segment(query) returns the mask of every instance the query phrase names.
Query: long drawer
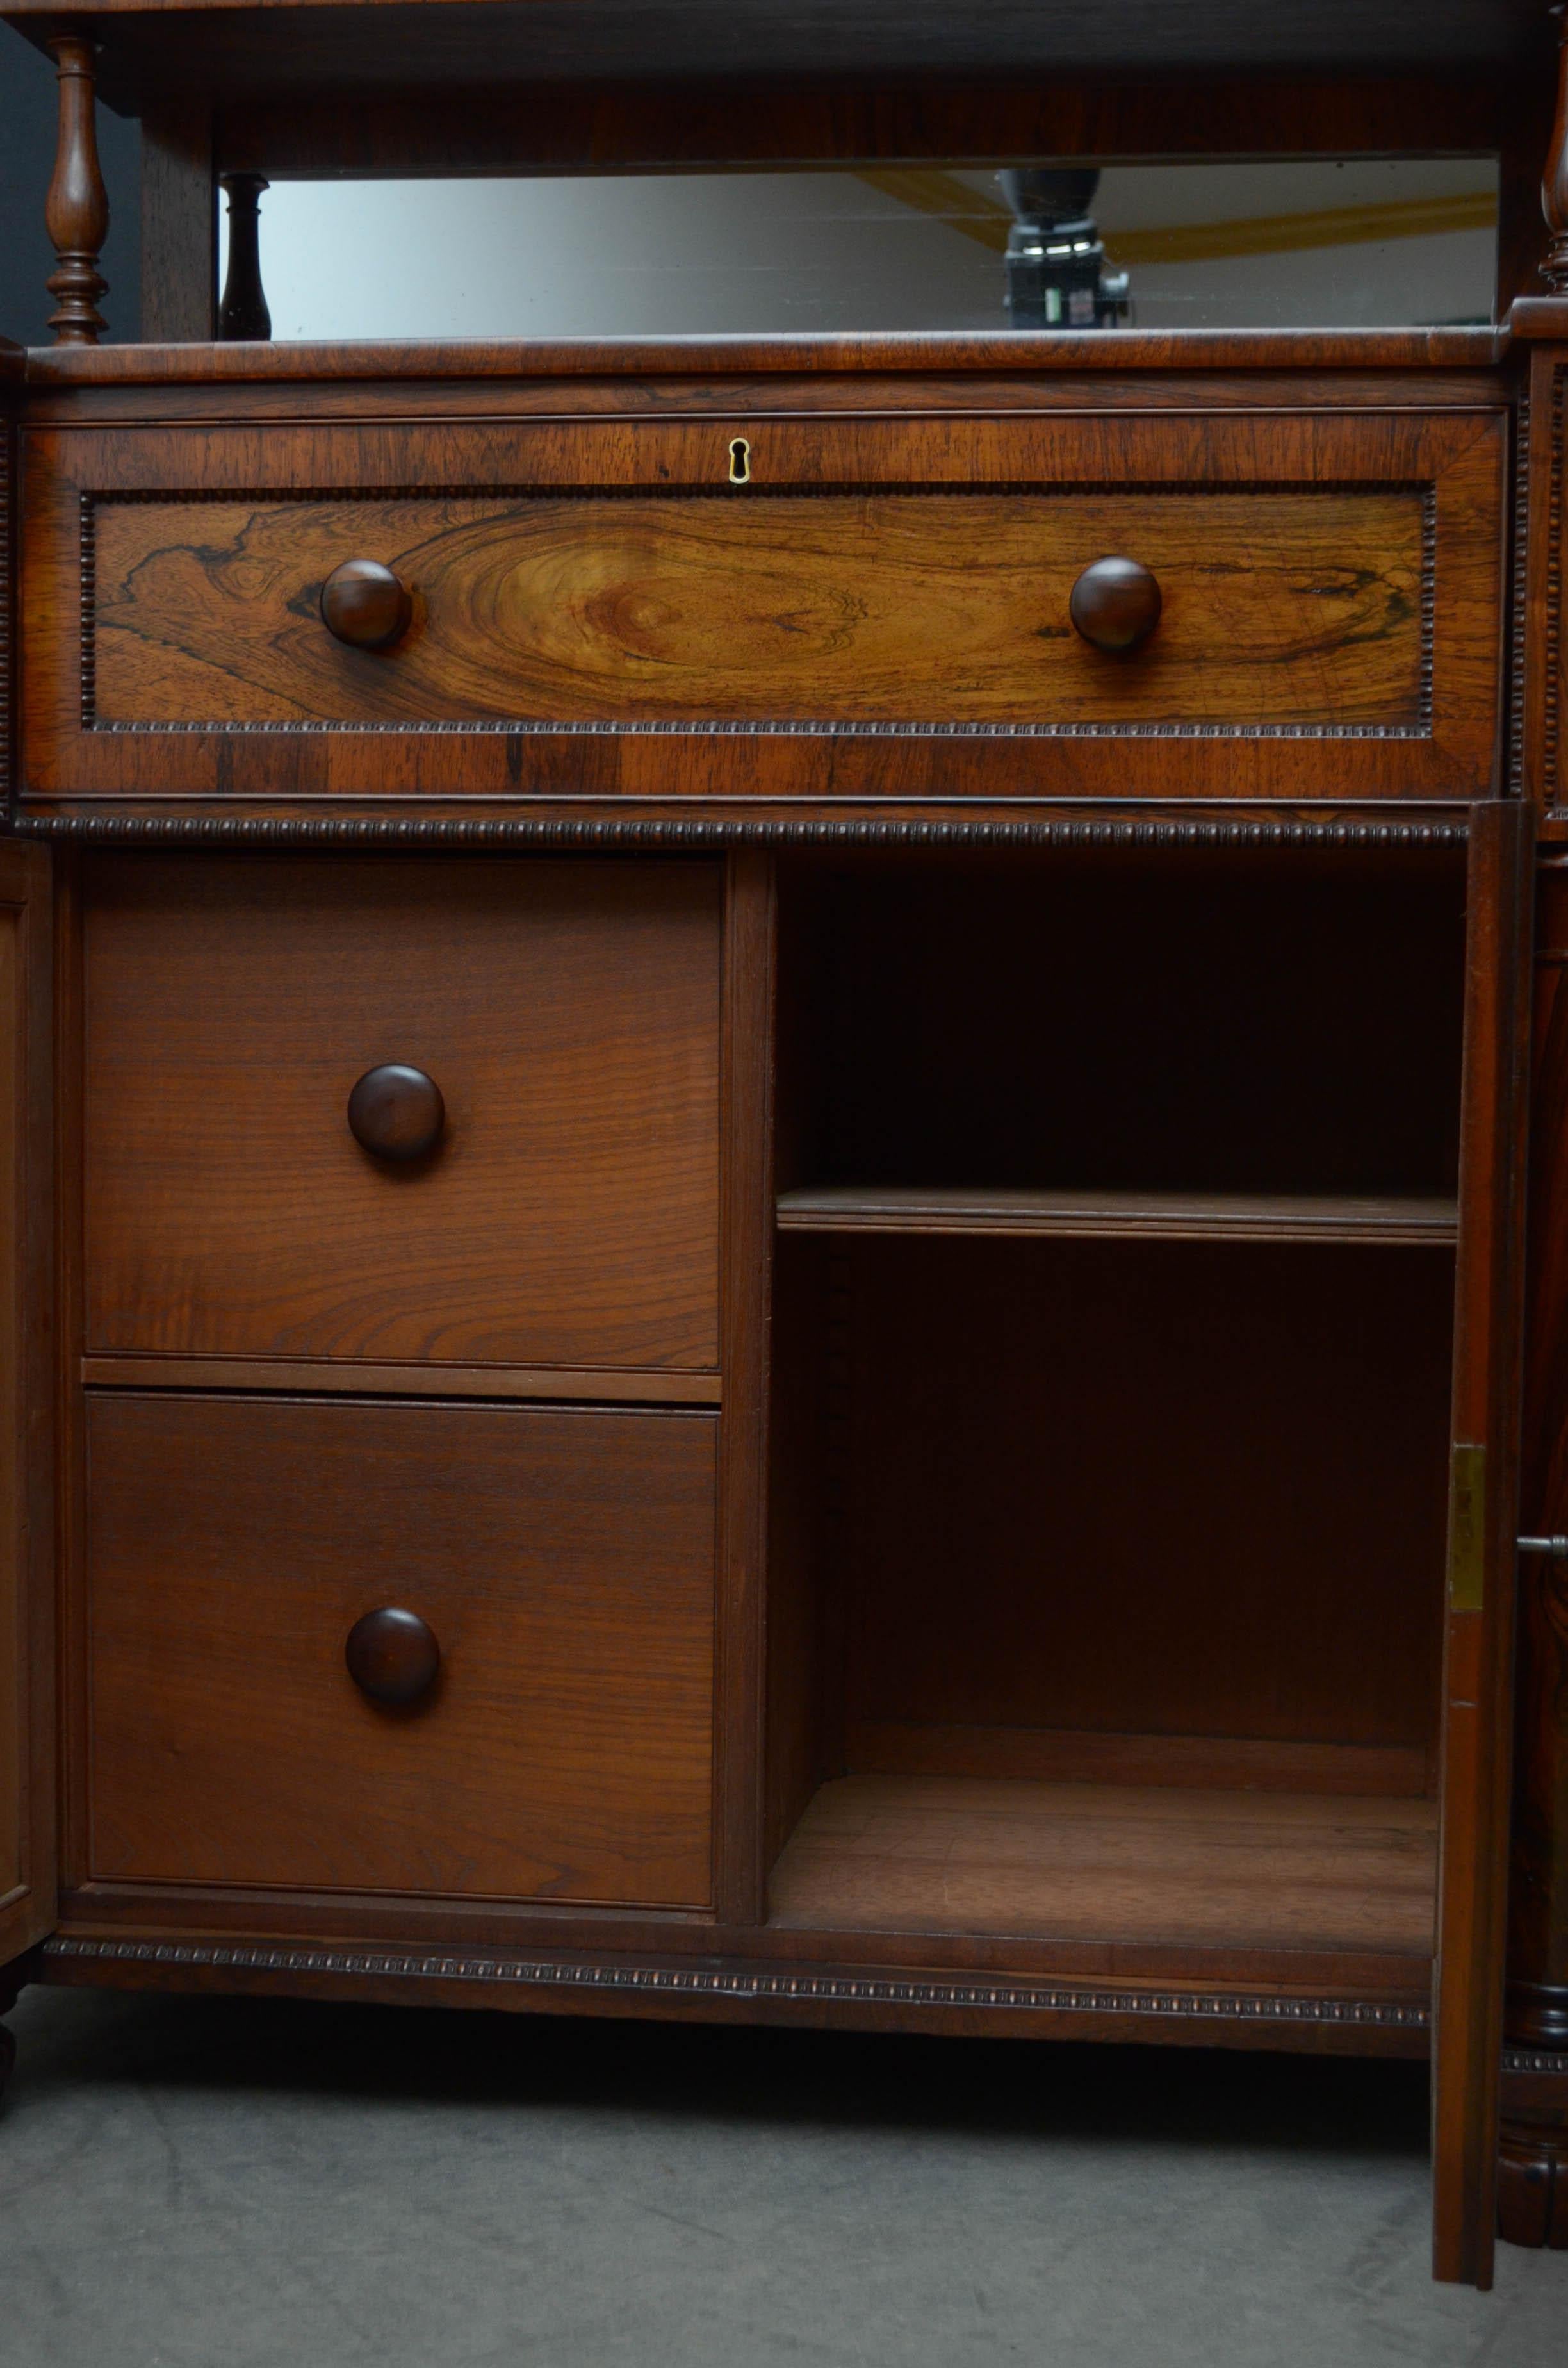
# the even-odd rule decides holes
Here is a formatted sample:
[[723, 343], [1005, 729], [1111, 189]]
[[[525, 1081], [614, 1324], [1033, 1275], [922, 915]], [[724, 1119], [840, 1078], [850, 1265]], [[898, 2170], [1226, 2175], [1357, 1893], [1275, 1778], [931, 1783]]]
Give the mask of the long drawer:
[[[36, 439], [28, 566], [48, 583], [62, 631], [28, 661], [27, 770], [34, 792], [332, 794], [444, 791], [567, 795], [824, 794], [1472, 796], [1487, 790], [1495, 756], [1505, 416], [1475, 412], [796, 420], [744, 415], [708, 422], [133, 431]], [[1096, 599], [1108, 563], [1132, 564], [1144, 606], [1135, 617]]]
[[695, 1373], [717, 1370], [721, 871], [709, 862], [123, 857], [95, 860], [85, 881], [85, 1345], [89, 1354], [132, 1355]]
[[715, 1420], [712, 1415], [110, 1394], [89, 1395], [90, 1869], [96, 1878], [702, 1907], [710, 1901]]

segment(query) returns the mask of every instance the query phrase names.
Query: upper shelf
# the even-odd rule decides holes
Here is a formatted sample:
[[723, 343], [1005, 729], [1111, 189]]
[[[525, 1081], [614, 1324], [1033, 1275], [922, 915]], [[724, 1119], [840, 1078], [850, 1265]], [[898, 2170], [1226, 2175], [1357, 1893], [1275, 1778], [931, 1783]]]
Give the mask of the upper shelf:
[[[342, 5], [340, 0], [100, 0], [69, 14], [101, 42], [101, 94], [131, 110], [149, 88], [194, 86], [254, 101], [285, 92], [299, 99], [339, 88], [494, 87], [499, 81], [540, 82], [958, 74], [1040, 75], [1226, 71], [1346, 74], [1468, 73], [1516, 66], [1551, 37], [1543, 0], [1275, 0], [1267, 8], [1227, 0], [1105, 0], [1096, 7], [1077, 0], [979, 0], [960, 10], [937, 0], [801, 0], [786, 10], [765, 0], [425, 0], [422, 6]], [[62, 23], [59, 0], [10, 0], [1, 12], [40, 43]]]
[[1451, 1199], [1406, 1196], [1289, 1195], [1144, 1190], [990, 1190], [879, 1187], [816, 1187], [785, 1191], [778, 1201], [778, 1224], [786, 1231], [1089, 1236], [1451, 1247], [1457, 1236], [1457, 1205]]
[[[1463, 327], [1302, 331], [1267, 329], [837, 333], [470, 341], [250, 342], [44, 347], [26, 353], [26, 377], [34, 386], [152, 386], [415, 380], [824, 375], [833, 373], [921, 373], [1017, 375], [1039, 383], [1049, 374], [1118, 376], [1141, 371], [1373, 372], [1486, 369], [1506, 359], [1509, 336], [1503, 328]], [[1561, 317], [1563, 307], [1540, 303], [1533, 312]], [[16, 376], [24, 367], [10, 347]]]

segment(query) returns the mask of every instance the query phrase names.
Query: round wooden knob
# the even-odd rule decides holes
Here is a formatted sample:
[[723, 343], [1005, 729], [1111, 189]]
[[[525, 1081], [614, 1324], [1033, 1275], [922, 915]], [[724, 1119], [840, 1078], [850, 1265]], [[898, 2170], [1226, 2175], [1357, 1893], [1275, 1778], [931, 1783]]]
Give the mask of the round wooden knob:
[[352, 1626], [346, 1643], [345, 1660], [351, 1678], [366, 1697], [386, 1705], [403, 1705], [421, 1698], [433, 1684], [440, 1665], [440, 1647], [432, 1629], [417, 1614], [402, 1609], [381, 1608], [365, 1614]]
[[1070, 596], [1070, 619], [1080, 635], [1101, 652], [1117, 655], [1135, 649], [1153, 632], [1162, 613], [1162, 594], [1157, 579], [1150, 570], [1134, 560], [1112, 555], [1094, 563], [1078, 578]]
[[444, 1099], [435, 1081], [418, 1067], [389, 1063], [367, 1070], [355, 1084], [347, 1104], [347, 1121], [352, 1133], [365, 1150], [383, 1159], [405, 1161], [420, 1158], [431, 1151], [442, 1136], [445, 1119]]
[[329, 632], [341, 642], [355, 648], [373, 650], [388, 647], [404, 633], [412, 618], [412, 596], [394, 571], [373, 560], [355, 558], [342, 564], [324, 580], [320, 598], [321, 616]]

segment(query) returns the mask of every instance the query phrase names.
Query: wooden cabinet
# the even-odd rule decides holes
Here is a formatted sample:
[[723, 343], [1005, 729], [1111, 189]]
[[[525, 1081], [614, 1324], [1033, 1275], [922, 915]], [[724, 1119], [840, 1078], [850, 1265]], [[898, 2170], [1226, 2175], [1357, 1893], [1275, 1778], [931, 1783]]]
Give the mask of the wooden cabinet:
[[[1562, 2242], [1568, 2166], [1559, 1532], [1560, 913], [1549, 890], [1536, 1061], [1535, 1319], [1522, 1338], [1532, 840], [1556, 845], [1565, 312], [1392, 336], [1023, 336], [533, 347], [97, 347], [87, 41], [68, 32], [59, 350], [0, 362], [6, 427], [0, 721], [13, 826], [0, 855], [0, 1085], [13, 1152], [0, 1184], [0, 1974], [22, 1978], [1431, 2057], [1437, 2271], [1490, 2280], [1502, 2100], [1505, 2228]], [[922, 96], [724, 111], [722, 155], [918, 156], [940, 122], [990, 130], [954, 154], [1027, 154], [1048, 121], [1062, 153], [1199, 154], [1257, 116], [1274, 143], [1379, 154], [1436, 116], [1460, 151], [1516, 134], [1458, 79], [1439, 92], [1377, 79], [1344, 104], [1239, 80], [1173, 148], [1170, 93]], [[541, 156], [712, 158], [711, 111], [540, 127]], [[253, 113], [244, 84], [222, 136], [314, 154], [325, 100]], [[1513, 289], [1536, 264], [1510, 147], [1502, 247]], [[406, 9], [386, 71], [447, 70]], [[1520, 1442], [1533, 1562], [1514, 1635]], [[202, 68], [222, 83], [256, 29], [244, 7]], [[1507, 1833], [1514, 1806], [1513, 1985], [1505, 2019]]]
[[[753, 397], [747, 483], [702, 482], [733, 419], [605, 425], [40, 428], [24, 494], [43, 619], [24, 653], [23, 827], [58, 842], [65, 1816], [50, 1976], [249, 1979], [286, 1942], [291, 1980], [431, 1983], [455, 1946], [477, 1996], [527, 2005], [551, 1987], [942, 2028], [985, 2011], [1043, 2031], [1435, 2053], [1439, 2260], [1483, 2274], [1499, 2069], [1513, 1463], [1523, 808], [1494, 796], [1504, 410], [1490, 378], [1473, 401], [1409, 408], [1008, 419], [776, 419]], [[1124, 786], [1301, 798], [1275, 814], [1019, 801], [1113, 762]], [[1108, 651], [1138, 569], [1080, 583], [1119, 551], [1156, 581], [1158, 627]], [[80, 610], [50, 540], [65, 518], [94, 554]], [[602, 751], [652, 751], [607, 800]]]
[[[789, 418], [751, 396], [746, 484], [713, 477], [736, 418], [463, 424], [39, 427], [23, 490], [40, 620], [24, 651], [23, 826], [58, 846], [65, 1813], [59, 1907], [27, 1927], [51, 1978], [259, 1979], [286, 1943], [290, 1982], [437, 1985], [454, 1947], [473, 1996], [523, 2005], [574, 1983], [596, 1997], [942, 2027], [990, 2013], [1033, 2031], [1434, 2053], [1439, 2262], [1481, 2276], [1496, 2154], [1512, 1554], [1524, 811], [1494, 785], [1504, 393], [1485, 375], [1471, 399], [1237, 410], [1168, 411], [1152, 382], [1115, 414], [996, 419], [936, 388], [945, 418]], [[1051, 803], [1115, 772], [1142, 804]]]

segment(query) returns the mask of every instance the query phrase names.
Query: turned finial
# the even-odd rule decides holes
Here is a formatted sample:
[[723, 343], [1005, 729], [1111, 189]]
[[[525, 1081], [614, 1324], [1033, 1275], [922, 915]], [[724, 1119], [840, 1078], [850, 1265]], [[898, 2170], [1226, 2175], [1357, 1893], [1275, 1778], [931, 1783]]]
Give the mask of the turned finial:
[[106, 325], [96, 305], [108, 286], [97, 267], [108, 225], [108, 205], [97, 147], [94, 78], [95, 43], [77, 31], [52, 38], [49, 44], [57, 64], [59, 100], [56, 157], [46, 206], [46, 226], [58, 257], [58, 268], [46, 283], [58, 306], [49, 324], [60, 344], [95, 345]]
[[1554, 292], [1568, 292], [1568, 16], [1560, 16], [1558, 100], [1543, 182], [1542, 201], [1547, 224], [1551, 234], [1547, 255], [1540, 266], [1541, 274]]
[[222, 173], [219, 180], [228, 198], [229, 236], [227, 265], [219, 313], [218, 329], [220, 339], [267, 341], [271, 337], [271, 321], [262, 282], [259, 251], [259, 199], [270, 184], [262, 175], [246, 172]]

